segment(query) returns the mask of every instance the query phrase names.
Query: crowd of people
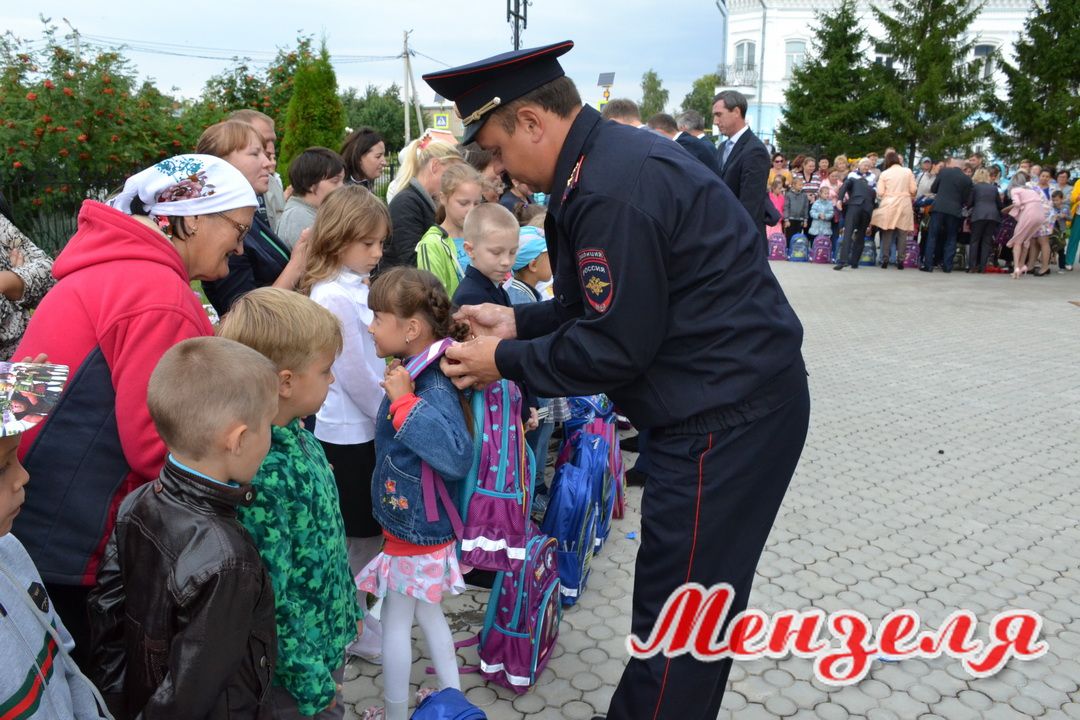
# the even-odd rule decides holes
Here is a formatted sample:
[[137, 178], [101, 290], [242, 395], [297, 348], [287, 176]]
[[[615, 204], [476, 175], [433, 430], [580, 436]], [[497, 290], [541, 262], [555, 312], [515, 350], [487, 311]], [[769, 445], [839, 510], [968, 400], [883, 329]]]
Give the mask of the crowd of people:
[[1080, 241], [1080, 224], [1072, 222], [1080, 209], [1080, 184], [1067, 167], [1040, 166], [1024, 158], [1013, 168], [987, 161], [980, 152], [967, 157], [921, 158], [917, 171], [906, 167], [904, 157], [893, 147], [861, 157], [796, 155], [791, 159], [754, 138], [745, 123], [747, 100], [739, 92], [725, 91], [714, 100], [714, 120], [727, 140], [716, 149], [705, 135], [701, 115], [691, 110], [675, 118], [660, 112], [642, 123], [636, 103], [626, 99], [613, 99], [604, 108], [605, 118], [648, 129], [675, 140], [721, 177], [740, 198], [753, 218], [763, 220], [765, 238], [782, 235], [789, 253], [794, 236], [802, 234], [808, 246], [818, 237], [827, 236], [835, 269], [856, 268], [868, 254], [884, 269], [891, 264], [902, 270], [909, 235], [917, 240], [919, 270], [951, 272], [958, 260], [967, 273], [1004, 272], [1045, 276], [1056, 266], [1058, 272], [1072, 271]]
[[843, 154], [832, 159], [797, 156], [790, 163], [782, 153], [773, 153], [769, 197], [781, 216], [780, 223], [769, 228], [768, 233], [783, 231], [790, 248], [791, 237], [799, 232], [811, 239], [821, 235], [829, 236], [839, 270], [849, 263], [854, 268], [870, 246], [883, 269], [891, 264], [902, 270], [906, 237], [913, 235], [920, 244], [920, 270], [952, 272], [957, 260], [965, 261], [967, 273], [980, 273], [1001, 268], [1018, 276], [1029, 272], [1044, 277], [1056, 266], [1058, 272], [1072, 271], [1080, 236], [1080, 227], [1072, 223], [1080, 205], [1080, 185], [1067, 169], [1043, 168], [1024, 159], [1009, 176], [1000, 165], [985, 162], [981, 154], [941, 159], [922, 158], [918, 174], [904, 166], [903, 157], [893, 148], [888, 148], [879, 162], [876, 152], [852, 162]]
[[[533, 303], [550, 297], [551, 268], [543, 235], [544, 209], [526, 184], [507, 178], [493, 154], [430, 131], [405, 147], [388, 205], [369, 189], [386, 167], [384, 139], [367, 127], [351, 133], [340, 150], [308, 148], [289, 163], [287, 191], [276, 172], [274, 122], [261, 112], [246, 110], [206, 129], [192, 154], [171, 157], [129, 178], [121, 192], [105, 202], [85, 201], [77, 232], [54, 263], [7, 219], [0, 217], [6, 264], [1, 270], [4, 357], [38, 357], [74, 369], [62, 403], [44, 425], [22, 428], [11, 437], [35, 483], [20, 501], [26, 473], [12, 482], [0, 535], [15, 527], [17, 564], [51, 599], [50, 620], [60, 628], [57, 678], [37, 701], [49, 717], [161, 716], [254, 717], [261, 706], [277, 717], [343, 717], [342, 672], [349, 656], [382, 664], [386, 706], [367, 709], [364, 718], [406, 718], [414, 619], [425, 633], [441, 688], [459, 687], [454, 647], [440, 601], [465, 589], [445, 508], [429, 520], [413, 487], [425, 461], [453, 483], [469, 472], [476, 442], [453, 384], [436, 367], [412, 379], [397, 358], [412, 357], [446, 336], [464, 339], [451, 308], [471, 302]], [[551, 401], [528, 393], [522, 427], [543, 468], [556, 415], [538, 415]], [[0, 696], [8, 679], [41, 671], [35, 651], [0, 670]], [[493, 574], [474, 572], [473, 584], [490, 587]], [[197, 280], [209, 302], [205, 308], [191, 284]], [[367, 609], [381, 598], [381, 623]]]
[[[643, 196], [620, 202], [617, 222], [588, 211], [611, 191], [582, 186], [581, 174], [602, 166], [589, 182], [616, 183], [637, 154], [655, 184], [689, 177], [714, 204], [728, 201], [718, 177], [747, 211], [723, 216], [736, 245], [709, 241], [739, 256], [718, 275], [766, 276], [758, 265], [769, 237], [827, 237], [836, 270], [858, 267], [869, 249], [879, 267], [903, 269], [909, 237], [919, 244], [919, 269], [1042, 275], [1072, 271], [1080, 238], [1080, 182], [1067, 170], [1022, 161], [1011, 171], [980, 156], [921, 159], [916, 173], [893, 147], [858, 158], [770, 155], [746, 125], [746, 99], [731, 91], [716, 95], [712, 117], [727, 139], [717, 148], [708, 139], [698, 112], [640, 118], [633, 102], [612, 100], [603, 116], [638, 130], [618, 129], [560, 85], [556, 89], [577, 114], [515, 108], [519, 136], [562, 118], [568, 153], [539, 162], [560, 177], [546, 182], [516, 155], [491, 149], [503, 123], [488, 123], [483, 145], [430, 130], [406, 146], [385, 202], [371, 191], [387, 166], [385, 140], [370, 127], [353, 131], [339, 149], [309, 148], [290, 161], [285, 184], [276, 170], [274, 119], [247, 109], [206, 129], [193, 149], [132, 176], [109, 202], [86, 201], [77, 232], [54, 263], [0, 216], [0, 352], [70, 367], [72, 374], [56, 409], [1, 432], [0, 561], [19, 571], [1, 580], [42, 592], [47, 629], [22, 627], [21, 648], [0, 672], [0, 694], [10, 679], [42, 676], [34, 701], [51, 716], [86, 718], [173, 715], [219, 717], [344, 717], [343, 671], [349, 656], [381, 664], [384, 705], [366, 709], [365, 719], [407, 717], [413, 622], [422, 628], [440, 689], [459, 687], [457, 662], [442, 600], [492, 579], [459, 564], [447, 509], [427, 507], [419, 480], [426, 465], [451, 484], [465, 478], [478, 447], [457, 379], [486, 380], [462, 354], [459, 375], [436, 363], [413, 377], [402, 362], [449, 338], [463, 342], [483, 327], [532, 322], [569, 343], [559, 349], [508, 337], [498, 366], [516, 374], [524, 399], [521, 426], [541, 468], [556, 421], [565, 419], [564, 387], [585, 394], [587, 374], [626, 375], [610, 388], [662, 395], [633, 373], [657, 367], [651, 381], [696, 362], [694, 355], [664, 354], [660, 336], [700, 334], [713, 297], [654, 326], [637, 321], [670, 298], [653, 292], [645, 256], [626, 262], [607, 235], [644, 235], [638, 251], [663, 264], [660, 223], [677, 226], [693, 215], [697, 236], [718, 232], [705, 218]], [[801, 360], [731, 357], [778, 381], [766, 387], [747, 369], [743, 387], [720, 400], [689, 397], [648, 406], [671, 431], [639, 434], [638, 482], [657, 482], [649, 457], [680, 438], [705, 436], [732, 419], [709, 414], [754, 398], [776, 435], [794, 438], [769, 475], [777, 484], [753, 536], [762, 546], [805, 437], [805, 407], [784, 404], [806, 388]], [[779, 289], [745, 281], [779, 302], [764, 325], [745, 312], [743, 333], [768, 328], [797, 354], [802, 330]], [[576, 225], [592, 245], [556, 256], [548, 233]], [[649, 358], [622, 357], [639, 350], [608, 335], [617, 303], [618, 332], [656, 341]], [[669, 260], [690, 269], [709, 263], [680, 244]], [[627, 677], [653, 677], [656, 668], [632, 660]], [[682, 452], [701, 478], [706, 449]], [[55, 673], [45, 678], [38, 654], [44, 637]], [[554, 264], [581, 282], [552, 287]], [[575, 332], [570, 312], [586, 313], [593, 324]], [[641, 578], [666, 566], [654, 558], [639, 568]], [[546, 488], [539, 484], [532, 509], [543, 512]], [[675, 406], [710, 402], [688, 417]], [[726, 670], [708, 703], [719, 706]], [[552, 217], [539, 190], [553, 188]], [[686, 528], [663, 528], [681, 543]], [[198, 280], [210, 308], [192, 290]]]

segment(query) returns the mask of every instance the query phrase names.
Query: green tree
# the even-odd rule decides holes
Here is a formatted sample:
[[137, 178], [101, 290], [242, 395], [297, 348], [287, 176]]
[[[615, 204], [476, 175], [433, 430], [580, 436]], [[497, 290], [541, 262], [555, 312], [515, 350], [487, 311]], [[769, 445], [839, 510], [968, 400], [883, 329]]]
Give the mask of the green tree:
[[1015, 47], [1015, 64], [1003, 62], [1002, 68], [1007, 80], [1007, 99], [994, 101], [996, 114], [1003, 127], [995, 133], [994, 146], [996, 151], [1006, 157], [1034, 156], [1044, 161], [1053, 162], [1080, 158], [1080, 35], [1080, 4], [1073, 0], [1042, 0], [1035, 4], [1025, 24], [1025, 30]]
[[293, 77], [293, 92], [287, 110], [279, 162], [281, 167], [287, 168], [290, 161], [306, 148], [313, 146], [321, 146], [338, 149], [344, 140], [345, 114], [337, 89], [336, 75], [330, 62], [329, 52], [323, 42], [317, 56], [300, 64]]
[[682, 112], [693, 110], [701, 114], [708, 126], [712, 113], [713, 99], [716, 93], [716, 88], [719, 83], [719, 76], [715, 73], [711, 73], [702, 76], [693, 82], [691, 90], [683, 99], [681, 108]]
[[204, 100], [230, 111], [243, 108], [262, 109], [267, 90], [267, 84], [264, 76], [251, 68], [247, 63], [247, 59], [233, 57], [234, 66], [210, 77], [205, 84], [202, 96]]
[[76, 212], [84, 197], [100, 197], [121, 185], [125, 177], [163, 157], [188, 149], [174, 113], [175, 101], [148, 83], [140, 83], [128, 61], [113, 51], [78, 55], [56, 41], [56, 28], [44, 19], [44, 42], [29, 43], [9, 35], [0, 37], [0, 170], [0, 185], [12, 202], [18, 223], [34, 234], [35, 240], [49, 251], [57, 251], [72, 233]]
[[349, 88], [341, 94], [341, 100], [344, 105], [347, 125], [352, 128], [369, 127], [376, 129], [383, 137], [389, 153], [397, 153], [404, 145], [404, 106], [400, 98], [401, 93], [399, 85], [393, 84], [385, 90], [381, 91], [375, 85], [368, 85], [362, 96], [356, 88]]
[[859, 23], [855, 0], [844, 0], [834, 11], [818, 13], [810, 57], [821, 60], [804, 62], [794, 69], [791, 81], [785, 93], [785, 110], [777, 131], [777, 142], [787, 154], [802, 153], [833, 156], [843, 153], [861, 154], [889, 143], [879, 125], [876, 115], [878, 100], [875, 94], [873, 72], [862, 50], [865, 34]]
[[990, 124], [980, 116], [992, 87], [981, 71], [983, 63], [970, 61], [977, 38], [967, 30], [983, 6], [966, 0], [921, 0], [917, 4], [894, 0], [890, 13], [872, 6], [872, 11], [884, 29], [884, 39], [877, 43], [877, 51], [890, 57], [892, 61], [877, 68], [881, 83], [877, 96], [886, 121], [898, 146], [906, 153], [909, 163], [914, 163], [917, 150], [935, 156], [966, 149], [977, 139], [989, 135]]
[[281, 121], [284, 117], [293, 92], [293, 85], [295, 73], [300, 66], [313, 60], [312, 44], [313, 40], [309, 35], [298, 34], [296, 48], [279, 48], [277, 56], [267, 69], [265, 77], [266, 91], [261, 111]]
[[646, 121], [653, 115], [660, 112], [664, 112], [669, 96], [669, 91], [663, 88], [661, 80], [655, 71], [650, 69], [643, 75], [641, 84], [642, 92], [642, 98], [639, 106], [642, 122]]

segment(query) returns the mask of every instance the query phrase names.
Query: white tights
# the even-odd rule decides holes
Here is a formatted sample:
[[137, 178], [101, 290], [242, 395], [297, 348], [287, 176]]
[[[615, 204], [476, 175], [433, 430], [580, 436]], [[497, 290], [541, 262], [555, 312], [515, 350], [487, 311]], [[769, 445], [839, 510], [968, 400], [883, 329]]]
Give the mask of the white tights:
[[407, 720], [409, 681], [412, 664], [411, 636], [414, 615], [424, 635], [441, 690], [448, 687], [460, 689], [459, 674], [452, 635], [440, 604], [434, 604], [418, 600], [398, 592], [388, 591], [381, 611], [384, 694], [386, 720]]

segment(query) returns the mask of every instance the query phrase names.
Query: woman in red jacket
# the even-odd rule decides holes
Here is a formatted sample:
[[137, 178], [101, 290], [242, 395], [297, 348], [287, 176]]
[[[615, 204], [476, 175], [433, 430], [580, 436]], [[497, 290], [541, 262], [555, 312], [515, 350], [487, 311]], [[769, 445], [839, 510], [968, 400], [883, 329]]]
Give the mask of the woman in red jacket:
[[46, 353], [50, 362], [70, 366], [72, 379], [48, 420], [24, 434], [20, 449], [22, 461], [35, 480], [13, 529], [38, 566], [50, 596], [79, 645], [88, 646], [87, 596], [122, 499], [134, 488], [157, 477], [167, 454], [151, 420], [146, 403], [148, 378], [165, 350], [184, 339], [212, 334], [213, 328], [190, 281], [219, 279], [228, 273], [228, 257], [243, 250], [242, 240], [251, 224], [258, 199], [244, 174], [222, 159], [204, 155], [181, 155], [162, 161], [130, 178], [121, 193], [106, 204], [87, 199], [80, 210], [77, 232], [54, 262], [53, 272], [58, 282], [38, 307], [14, 356], [23, 357]]

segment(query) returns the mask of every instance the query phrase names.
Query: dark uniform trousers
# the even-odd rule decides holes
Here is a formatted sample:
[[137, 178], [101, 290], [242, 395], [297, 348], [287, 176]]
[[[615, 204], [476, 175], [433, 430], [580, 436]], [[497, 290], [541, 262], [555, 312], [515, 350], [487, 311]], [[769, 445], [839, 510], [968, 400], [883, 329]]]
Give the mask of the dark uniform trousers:
[[[707, 432], [683, 432], [683, 428], [656, 429], [651, 433], [649, 478], [642, 500], [641, 544], [636, 562], [633, 601], [632, 632], [646, 643], [669, 595], [685, 582], [699, 583], [707, 588], [724, 581], [735, 589], [733, 604], [717, 637], [722, 638], [727, 622], [746, 607], [757, 564], [802, 451], [808, 426], [810, 402], [802, 360], [796, 363], [800, 377], [789, 377], [782, 392], [775, 393], [782, 403], [760, 418]], [[614, 694], [607, 717], [611, 720], [713, 720], [718, 716], [732, 660], [701, 662], [688, 653], [671, 660], [659, 653], [648, 660], [631, 659]]]
[[845, 209], [844, 230], [842, 243], [836, 259], [837, 265], [846, 262], [852, 267], [858, 267], [865, 245], [866, 233], [872, 213], [858, 205], [850, 205]]

